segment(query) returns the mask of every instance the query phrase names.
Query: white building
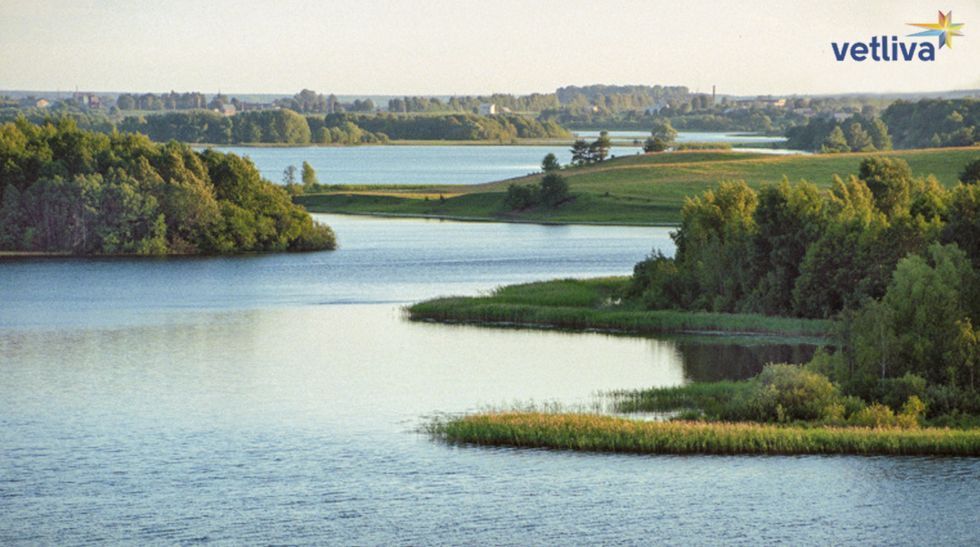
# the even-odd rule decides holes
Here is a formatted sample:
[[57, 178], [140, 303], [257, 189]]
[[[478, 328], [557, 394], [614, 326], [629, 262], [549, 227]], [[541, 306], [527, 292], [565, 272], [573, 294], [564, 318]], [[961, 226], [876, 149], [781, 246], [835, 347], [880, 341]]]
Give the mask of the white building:
[[497, 108], [496, 104], [492, 103], [481, 103], [478, 108], [478, 113], [485, 116], [497, 114]]

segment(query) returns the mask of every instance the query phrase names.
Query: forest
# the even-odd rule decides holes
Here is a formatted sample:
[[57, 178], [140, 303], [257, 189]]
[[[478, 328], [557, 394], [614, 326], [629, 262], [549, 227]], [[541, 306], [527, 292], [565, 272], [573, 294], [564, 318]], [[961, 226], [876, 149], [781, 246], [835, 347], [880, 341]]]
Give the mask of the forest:
[[901, 404], [913, 393], [928, 401], [936, 414], [980, 414], [977, 390], [980, 371], [980, 192], [980, 157], [964, 167], [960, 183], [948, 189], [929, 176], [915, 177], [902, 159], [877, 157], [863, 160], [856, 175], [835, 179], [831, 190], [821, 190], [807, 181], [764, 186], [757, 192], [742, 182], [727, 182], [685, 202], [681, 227], [672, 235], [677, 249], [673, 258], [656, 253], [636, 266], [628, 295], [648, 308], [747, 313], [837, 320], [836, 350], [818, 355], [811, 367], [831, 378], [847, 394]]
[[80, 130], [72, 120], [65, 118], [54, 124], [35, 125], [23, 118], [0, 126], [0, 250], [88, 255], [149, 254], [215, 254], [333, 249], [337, 244], [331, 228], [314, 222], [304, 209], [293, 204], [285, 190], [263, 179], [249, 160], [212, 151], [196, 152], [182, 143], [155, 144], [143, 135], [113, 132], [109, 134]]

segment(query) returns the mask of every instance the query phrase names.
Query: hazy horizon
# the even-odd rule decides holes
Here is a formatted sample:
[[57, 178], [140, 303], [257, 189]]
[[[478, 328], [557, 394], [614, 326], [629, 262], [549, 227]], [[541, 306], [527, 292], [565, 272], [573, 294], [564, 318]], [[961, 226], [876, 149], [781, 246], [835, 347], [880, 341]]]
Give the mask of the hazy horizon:
[[[713, 84], [724, 95], [792, 95], [929, 93], [980, 88], [980, 72], [976, 68], [980, 45], [980, 5], [971, 1], [948, 1], [939, 6], [912, 2], [873, 1], [858, 5], [846, 2], [769, 2], [735, 8], [729, 3], [699, 2], [676, 4], [626, 1], [598, 9], [594, 3], [542, 1], [529, 6], [506, 0], [487, 8], [476, 3], [435, 1], [419, 5], [373, 1], [359, 3], [286, 1], [257, 6], [224, 1], [201, 4], [181, 0], [160, 5], [142, 1], [42, 1], [8, 0], [0, 9], [0, 48], [8, 54], [0, 58], [0, 89], [29, 91], [162, 92], [171, 90], [234, 94], [292, 94], [304, 88], [347, 96], [426, 95], [484, 95], [492, 93], [549, 93], [562, 86], [596, 84], [684, 85], [694, 92], [710, 92]], [[965, 25], [952, 46], [938, 50], [935, 62], [836, 62], [830, 48], [831, 41], [865, 41], [876, 35], [905, 36], [917, 30], [907, 23], [934, 21], [940, 8]]]

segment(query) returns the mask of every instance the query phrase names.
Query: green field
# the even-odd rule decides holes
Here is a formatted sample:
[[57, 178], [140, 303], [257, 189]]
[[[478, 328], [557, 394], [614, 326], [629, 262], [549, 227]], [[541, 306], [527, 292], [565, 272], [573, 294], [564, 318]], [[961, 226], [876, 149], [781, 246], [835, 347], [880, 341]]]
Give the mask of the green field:
[[877, 155], [902, 158], [908, 162], [916, 175], [935, 175], [943, 185], [955, 185], [959, 173], [968, 162], [980, 157], [980, 147], [893, 151], [873, 154], [865, 153], [783, 156], [725, 151], [687, 151], [616, 158], [597, 165], [564, 169], [561, 173], [568, 180], [574, 199], [556, 208], [537, 208], [524, 211], [511, 211], [503, 204], [507, 186], [512, 183], [525, 184], [537, 183], [539, 175], [476, 185], [445, 185], [403, 190], [390, 186], [371, 191], [341, 190], [298, 196], [294, 199], [312, 212], [428, 216], [466, 220], [661, 225], [678, 223], [684, 198], [698, 194], [724, 180], [744, 180], [753, 187], [779, 182], [784, 176], [794, 182], [804, 179], [827, 188], [835, 174], [843, 176], [856, 173], [862, 158]]
[[417, 320], [577, 330], [592, 330], [630, 333], [701, 332], [745, 333], [819, 337], [827, 334], [833, 325], [831, 321], [755, 315], [644, 309], [619, 300], [630, 278], [614, 277], [580, 280], [570, 279], [531, 283], [501, 287], [488, 296], [439, 298], [415, 304], [408, 308], [410, 319]]
[[942, 428], [882, 428], [772, 425], [751, 423], [717, 423], [676, 421], [664, 422], [635, 420], [591, 414], [556, 414], [532, 412], [474, 414], [430, 423], [427, 430], [436, 437], [451, 443], [532, 448], [651, 454], [830, 454], [980, 456], [980, 429], [954, 430]]

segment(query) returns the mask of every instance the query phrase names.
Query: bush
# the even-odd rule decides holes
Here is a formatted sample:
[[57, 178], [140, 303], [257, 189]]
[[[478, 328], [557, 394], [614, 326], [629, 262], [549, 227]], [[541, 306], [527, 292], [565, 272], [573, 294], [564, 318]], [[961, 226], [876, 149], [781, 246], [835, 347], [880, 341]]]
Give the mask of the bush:
[[841, 413], [839, 397], [836, 389], [827, 377], [807, 370], [800, 366], [784, 364], [769, 364], [755, 379], [756, 387], [748, 402], [748, 412], [754, 415], [756, 420], [784, 422], [799, 420], [811, 420], [832, 419]]
[[513, 210], [522, 210], [530, 208], [537, 204], [539, 198], [537, 190], [533, 187], [529, 185], [522, 185], [512, 184], [508, 186], [505, 204]]
[[963, 171], [959, 175], [959, 180], [965, 184], [971, 184], [980, 183], [980, 157], [965, 166]]
[[878, 403], [873, 403], [859, 411], [852, 416], [849, 421], [853, 425], [878, 428], [883, 427], [891, 427], [895, 426], [897, 422], [895, 414], [889, 406]]
[[543, 178], [540, 184], [540, 196], [542, 201], [549, 206], [554, 207], [569, 199], [569, 188], [567, 183], [563, 177], [555, 173], [548, 173]]

